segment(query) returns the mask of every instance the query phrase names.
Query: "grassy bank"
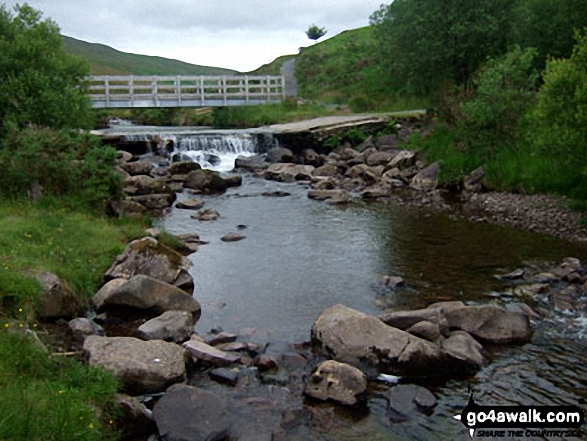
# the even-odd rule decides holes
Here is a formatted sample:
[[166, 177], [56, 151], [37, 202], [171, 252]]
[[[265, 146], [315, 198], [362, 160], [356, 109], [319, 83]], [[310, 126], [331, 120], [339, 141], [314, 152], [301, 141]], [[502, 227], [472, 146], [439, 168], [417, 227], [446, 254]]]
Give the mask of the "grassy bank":
[[28, 329], [40, 332], [46, 325], [37, 320], [37, 308], [41, 294], [41, 288], [32, 274], [43, 271], [53, 272], [86, 303], [103, 282], [103, 274], [128, 241], [140, 235], [146, 226], [140, 221], [113, 221], [97, 215], [77, 212], [62, 208], [54, 203], [34, 205], [28, 202], [1, 200], [0, 205], [0, 277], [0, 421], [0, 439], [13, 440], [92, 440], [115, 439], [116, 435], [112, 428], [116, 417], [111, 404], [118, 385], [112, 376], [65, 357], [54, 357], [40, 347], [34, 340], [22, 332]]

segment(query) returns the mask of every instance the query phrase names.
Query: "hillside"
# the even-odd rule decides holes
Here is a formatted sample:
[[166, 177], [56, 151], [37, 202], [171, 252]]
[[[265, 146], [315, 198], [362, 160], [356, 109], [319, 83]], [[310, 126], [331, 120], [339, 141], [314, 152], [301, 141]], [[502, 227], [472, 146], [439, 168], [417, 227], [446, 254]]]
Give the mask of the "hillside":
[[86, 59], [90, 62], [92, 75], [217, 75], [230, 75], [238, 72], [221, 68], [195, 65], [176, 60], [161, 57], [141, 55], [122, 52], [105, 45], [78, 40], [71, 37], [63, 36], [65, 47], [71, 53]]

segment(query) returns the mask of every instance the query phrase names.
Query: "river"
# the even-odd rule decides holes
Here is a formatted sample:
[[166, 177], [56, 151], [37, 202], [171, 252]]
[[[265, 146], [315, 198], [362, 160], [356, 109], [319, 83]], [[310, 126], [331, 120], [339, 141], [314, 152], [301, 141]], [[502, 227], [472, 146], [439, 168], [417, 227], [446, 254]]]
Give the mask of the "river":
[[[414, 309], [442, 300], [461, 300], [469, 304], [504, 303], [515, 301], [504, 294], [506, 287], [493, 277], [527, 265], [560, 260], [570, 256], [587, 259], [586, 247], [504, 227], [455, 221], [445, 215], [357, 201], [344, 209], [307, 199], [307, 188], [302, 185], [270, 182], [245, 173], [242, 187], [231, 189], [221, 196], [202, 196], [207, 208], [217, 210], [221, 217], [216, 222], [199, 222], [190, 218], [191, 211], [175, 209], [158, 224], [173, 234], [196, 233], [209, 243], [190, 256], [193, 266], [190, 272], [195, 281], [195, 296], [202, 305], [202, 316], [195, 330], [203, 335], [220, 328], [267, 347], [267, 353], [278, 355], [295, 353], [309, 338], [312, 323], [324, 309], [339, 303], [369, 314], [378, 314], [383, 308]], [[475, 376], [464, 379], [441, 379], [419, 382], [434, 393], [439, 403], [431, 416], [418, 414], [406, 421], [390, 420], [385, 397], [386, 385], [372, 384], [367, 409], [360, 413], [346, 411], [329, 404], [319, 405], [305, 402], [295, 380], [299, 383], [313, 365], [283, 370], [290, 381], [275, 387], [250, 375], [251, 380], [235, 389], [212, 382], [206, 375], [195, 373], [190, 381], [229, 398], [234, 404], [234, 417], [241, 428], [240, 439], [271, 439], [272, 427], [278, 426], [285, 412], [302, 409], [305, 416], [300, 423], [282, 430], [279, 439], [338, 440], [469, 439], [468, 431], [451, 417], [461, 411], [469, 397], [468, 387], [473, 388], [477, 402], [484, 405], [576, 405], [580, 399], [587, 399], [587, 333], [584, 326], [587, 311], [582, 311], [570, 333], [569, 322], [552, 320], [536, 320], [533, 341], [523, 346], [488, 348], [486, 365]], [[383, 290], [379, 282], [384, 274], [405, 278], [407, 286], [395, 292]], [[220, 238], [238, 227], [247, 239], [234, 243], [221, 242]], [[230, 169], [223, 160], [234, 161], [221, 155], [223, 164], [206, 164], [207, 168]], [[289, 193], [286, 197], [269, 197], [262, 194], [277, 190]], [[251, 397], [257, 397], [259, 406], [250, 406]], [[189, 197], [185, 193], [178, 195], [179, 200]]]

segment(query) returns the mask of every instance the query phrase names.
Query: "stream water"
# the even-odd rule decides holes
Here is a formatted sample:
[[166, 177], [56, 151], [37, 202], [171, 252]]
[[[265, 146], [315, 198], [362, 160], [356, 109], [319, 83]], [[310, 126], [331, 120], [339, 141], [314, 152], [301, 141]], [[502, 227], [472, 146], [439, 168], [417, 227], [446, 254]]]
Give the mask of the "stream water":
[[[217, 210], [221, 217], [216, 222], [199, 222], [190, 218], [191, 211], [174, 209], [159, 224], [173, 234], [196, 233], [209, 243], [190, 256], [194, 266], [190, 271], [195, 281], [195, 296], [202, 305], [202, 316], [196, 328], [202, 336], [217, 328], [240, 335], [240, 340], [266, 344], [269, 354], [290, 354], [309, 340], [311, 324], [325, 308], [340, 303], [369, 314], [377, 314], [386, 306], [407, 309], [424, 307], [435, 301], [460, 300], [469, 303], [508, 302], [494, 293], [504, 291], [504, 285], [493, 277], [534, 262], [557, 261], [570, 256], [587, 260], [587, 248], [541, 236], [502, 227], [454, 221], [445, 216], [377, 204], [355, 203], [344, 209], [309, 200], [305, 186], [272, 182], [245, 174], [242, 186], [219, 196], [202, 196], [207, 208]], [[451, 417], [460, 412], [469, 398], [468, 387], [474, 387], [476, 402], [485, 405], [544, 405], [577, 404], [579, 399], [587, 399], [587, 332], [584, 328], [569, 334], [564, 323], [559, 326], [545, 320], [534, 322], [535, 331], [532, 341], [524, 346], [488, 348], [486, 366], [474, 376], [466, 379], [439, 379], [422, 383], [436, 395], [439, 403], [431, 416], [418, 414], [406, 421], [391, 420], [387, 412], [386, 385], [372, 385], [367, 408], [364, 412], [349, 412], [329, 404], [321, 405], [304, 403], [301, 392], [293, 384], [292, 377], [308, 375], [312, 366], [285, 368], [284, 373], [290, 376], [289, 383], [266, 385], [250, 375], [250, 381], [236, 388], [217, 384], [204, 375], [192, 377], [192, 383], [212, 390], [231, 400], [241, 439], [270, 439], [274, 427], [279, 427], [285, 412], [304, 411], [302, 422], [286, 428], [278, 439], [323, 440], [469, 439], [468, 431]], [[382, 290], [378, 282], [385, 275], [402, 276], [407, 282], [407, 288], [394, 292]], [[240, 231], [247, 239], [233, 243], [222, 242], [220, 238], [228, 232]], [[291, 194], [285, 197], [269, 197], [262, 194], [277, 190]], [[218, 169], [230, 169], [224, 162]], [[186, 193], [178, 195], [179, 200], [187, 198]]]

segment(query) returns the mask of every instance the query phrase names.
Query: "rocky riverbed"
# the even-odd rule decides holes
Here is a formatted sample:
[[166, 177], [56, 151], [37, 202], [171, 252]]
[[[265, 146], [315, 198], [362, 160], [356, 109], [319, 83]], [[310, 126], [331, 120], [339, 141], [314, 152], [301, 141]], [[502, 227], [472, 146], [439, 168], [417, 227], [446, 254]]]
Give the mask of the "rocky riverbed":
[[[467, 431], [449, 418], [465, 405], [467, 382], [486, 380], [491, 372], [516, 369], [525, 372], [542, 339], [571, 341], [581, 347], [586, 325], [587, 269], [581, 260], [572, 258], [550, 262], [529, 262], [511, 272], [499, 271], [490, 277], [495, 288], [469, 298], [464, 291], [447, 298], [421, 298], [418, 277], [404, 279], [395, 274], [381, 274], [363, 287], [376, 306], [367, 312], [336, 302], [313, 312], [314, 322], [307, 326], [304, 339], [283, 344], [256, 327], [244, 326], [232, 332], [222, 330], [240, 323], [219, 323], [196, 333], [197, 323], [226, 306], [219, 291], [215, 303], [203, 303], [199, 284], [192, 276], [190, 255], [210, 247], [236, 246], [256, 239], [254, 227], [236, 223], [213, 243], [195, 232], [178, 236], [178, 250], [172, 250], [157, 240], [161, 232], [155, 229], [130, 244], [105, 274], [105, 284], [93, 298], [94, 310], [69, 322], [67, 333], [72, 342], [61, 344], [64, 352], [80, 350], [87, 363], [102, 366], [120, 378], [124, 387], [118, 400], [125, 416], [117, 423], [129, 438], [173, 440], [225, 439], [229, 440], [316, 439], [389, 439], [389, 435], [430, 439], [436, 436], [467, 439]], [[586, 236], [577, 219], [557, 200], [545, 196], [529, 197], [482, 192], [478, 175], [467, 181], [468, 190], [457, 196], [437, 187], [438, 164], [425, 165], [414, 152], [395, 150], [397, 137], [370, 141], [358, 149], [343, 148], [327, 155], [306, 150], [297, 155], [286, 149], [276, 149], [267, 155], [236, 160], [247, 181], [262, 179], [295, 185], [261, 192], [259, 197], [274, 201], [287, 200], [302, 186], [311, 200], [321, 201], [333, 210], [346, 209], [355, 201], [370, 204], [413, 207], [421, 212], [446, 211], [451, 216], [480, 222], [512, 223], [518, 227], [579, 241]], [[127, 198], [111, 205], [113, 215], [139, 215], [148, 211], [161, 216], [181, 209], [196, 226], [223, 221], [224, 212], [212, 206], [216, 197], [243, 186], [243, 174], [223, 176], [187, 162], [168, 163], [165, 155], [139, 159], [121, 152], [120, 173], [125, 177]], [[548, 386], [538, 398], [569, 402], [577, 398], [577, 392]], [[561, 375], [581, 377], [581, 366], [573, 367], [574, 348]], [[521, 398], [497, 387], [497, 402], [512, 403]], [[46, 287], [54, 305], [60, 304], [58, 280]], [[50, 318], [71, 316], [71, 310], [51, 311]], [[406, 307], [400, 298], [418, 298], [417, 307]], [[250, 194], [229, 193], [233, 199], [253, 200]], [[288, 280], [280, 279], [276, 291]]]

